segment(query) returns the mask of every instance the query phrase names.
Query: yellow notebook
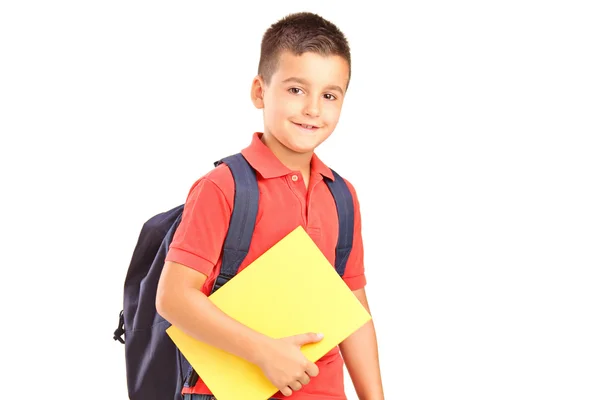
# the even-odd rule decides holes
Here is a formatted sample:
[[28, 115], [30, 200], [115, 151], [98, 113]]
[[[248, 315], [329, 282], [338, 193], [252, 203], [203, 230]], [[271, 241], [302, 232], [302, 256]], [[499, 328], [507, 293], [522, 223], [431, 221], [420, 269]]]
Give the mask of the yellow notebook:
[[[324, 337], [320, 342], [301, 347], [308, 360], [315, 362], [372, 318], [302, 227], [298, 227], [262, 255], [208, 298], [228, 315], [251, 328], [274, 338], [280, 338], [308, 332], [323, 333]], [[176, 327], [172, 326], [166, 330], [168, 334], [218, 400], [266, 400], [278, 391], [257, 366], [233, 355], [191, 338]]]

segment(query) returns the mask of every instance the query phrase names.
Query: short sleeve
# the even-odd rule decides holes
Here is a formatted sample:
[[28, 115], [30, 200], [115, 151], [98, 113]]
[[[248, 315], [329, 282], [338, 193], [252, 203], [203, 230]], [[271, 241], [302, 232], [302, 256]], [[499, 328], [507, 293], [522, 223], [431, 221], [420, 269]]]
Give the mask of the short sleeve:
[[231, 213], [231, 208], [222, 190], [210, 179], [202, 178], [191, 188], [184, 206], [181, 222], [175, 233], [165, 260], [170, 261], [184, 265], [209, 276], [219, 259], [226, 236]]
[[347, 181], [345, 181], [353, 197], [354, 209], [354, 223], [353, 246], [349, 256], [344, 274], [343, 279], [351, 290], [359, 290], [366, 286], [366, 280], [364, 268], [364, 255], [362, 233], [362, 227], [360, 206], [356, 192], [353, 186]]

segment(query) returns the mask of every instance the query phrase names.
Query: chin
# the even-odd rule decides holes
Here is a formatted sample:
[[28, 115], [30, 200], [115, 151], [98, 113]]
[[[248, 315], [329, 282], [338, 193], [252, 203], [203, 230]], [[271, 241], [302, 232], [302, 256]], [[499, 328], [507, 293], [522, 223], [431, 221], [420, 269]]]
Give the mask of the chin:
[[316, 146], [312, 147], [295, 147], [289, 148], [296, 153], [300, 154], [313, 153], [316, 148]]
[[316, 138], [301, 138], [303, 139], [289, 140], [287, 143], [287, 147], [291, 150], [297, 153], [304, 153], [313, 152], [317, 148], [320, 143]]

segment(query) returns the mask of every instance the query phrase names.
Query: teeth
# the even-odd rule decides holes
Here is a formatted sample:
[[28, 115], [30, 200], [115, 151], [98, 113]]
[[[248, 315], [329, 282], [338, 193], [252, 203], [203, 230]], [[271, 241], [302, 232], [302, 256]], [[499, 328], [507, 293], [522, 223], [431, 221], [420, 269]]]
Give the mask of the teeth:
[[310, 125], [304, 125], [304, 124], [301, 126], [307, 129], [311, 129], [314, 127]]

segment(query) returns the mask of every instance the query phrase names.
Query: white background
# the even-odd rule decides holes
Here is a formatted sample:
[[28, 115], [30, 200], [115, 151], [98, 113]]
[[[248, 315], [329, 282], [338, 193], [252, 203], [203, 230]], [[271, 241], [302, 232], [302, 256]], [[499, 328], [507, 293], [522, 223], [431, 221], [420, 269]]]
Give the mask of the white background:
[[[348, 36], [353, 54], [353, 76], [340, 123], [333, 137], [319, 149], [319, 156], [356, 186], [362, 206], [369, 296], [378, 333], [386, 398], [391, 400], [460, 399], [600, 399], [600, 187], [600, 24], [600, 16], [592, 1], [414, 2], [399, 3], [323, 1], [226, 3], [133, 1], [5, 1], [0, 7], [0, 108], [2, 203], [2, 333], [0, 398], [11, 399], [34, 385], [52, 398], [126, 399], [124, 347], [111, 339], [122, 303], [122, 285], [139, 230], [146, 219], [183, 202], [192, 183], [218, 158], [239, 151], [262, 126], [261, 114], [250, 104], [249, 89], [258, 63], [261, 35], [269, 25], [290, 12], [310, 10], [334, 21]], [[348, 380], [348, 398], [356, 399]]]

